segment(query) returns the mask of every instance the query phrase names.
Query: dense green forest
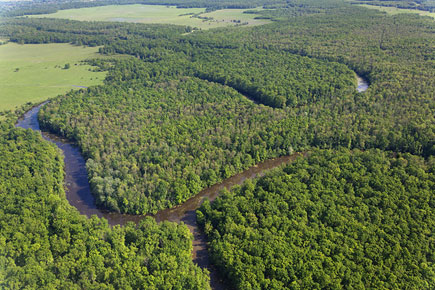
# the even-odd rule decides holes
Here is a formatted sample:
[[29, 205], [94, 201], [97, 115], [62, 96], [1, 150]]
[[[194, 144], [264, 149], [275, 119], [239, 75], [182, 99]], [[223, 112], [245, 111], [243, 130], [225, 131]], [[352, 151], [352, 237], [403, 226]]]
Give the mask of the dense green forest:
[[[134, 55], [148, 62], [162, 61], [158, 69], [172, 69], [179, 75], [188, 75], [229, 86], [259, 103], [278, 108], [288, 107], [294, 107], [316, 102], [324, 99], [329, 100], [335, 96], [349, 96], [354, 92], [356, 85], [356, 78], [354, 73], [344, 65], [334, 62], [330, 62], [303, 57], [279, 50], [247, 49], [239, 47], [213, 48], [193, 48], [189, 45], [184, 44], [176, 44], [172, 47], [167, 45], [164, 48], [173, 50], [162, 53], [161, 47], [146, 47], [139, 45], [132, 47], [125, 46], [123, 42], [117, 42], [100, 49], [100, 53], [109, 54], [117, 53]], [[145, 79], [155, 77], [151, 72], [140, 72], [136, 69], [129, 74], [134, 74], [136, 79]], [[178, 59], [170, 58], [169, 63], [166, 59], [168, 54], [175, 54]], [[172, 51], [181, 49], [183, 53]], [[141, 73], [140, 77], [135, 75]]]
[[280, 108], [288, 106], [294, 107], [316, 102], [322, 99], [330, 100], [335, 96], [350, 96], [355, 89], [356, 79], [353, 73], [345, 66], [341, 64], [316, 60], [287, 53], [287, 52], [257, 49], [252, 52], [248, 50], [227, 49], [223, 50], [211, 49], [205, 55], [195, 54], [192, 61], [199, 66], [196, 75], [200, 78], [220, 83], [225, 84], [254, 99], [261, 103], [274, 107]]
[[435, 279], [433, 231], [435, 227], [435, 161], [432, 157], [428, 163], [419, 157], [408, 154], [396, 155], [375, 150], [361, 151], [337, 150], [312, 151], [308, 158], [300, 158], [293, 163], [222, 195], [214, 203], [205, 202], [198, 212], [198, 219], [209, 238], [212, 257], [216, 264], [237, 289], [430, 289], [435, 288]]
[[[166, 72], [168, 66], [174, 66], [174, 60], [169, 64], [143, 64], [132, 59], [116, 65], [107, 78], [109, 85], [69, 95], [64, 98], [53, 101], [40, 113], [41, 126], [77, 141], [83, 152], [88, 158], [88, 172], [93, 190], [102, 206], [119, 212], [140, 213], [154, 212], [183, 202], [204, 188], [233, 175], [265, 159], [287, 154], [295, 149], [302, 149], [305, 144], [300, 130], [307, 125], [307, 118], [296, 119], [295, 112], [275, 110], [254, 104], [232, 89], [188, 76], [179, 81]], [[260, 50], [251, 59], [251, 63], [243, 63], [241, 59], [232, 58], [236, 75], [238, 65], [245, 64], [246, 79], [239, 78], [239, 90], [247, 91], [253, 87], [252, 97], [266, 80], [271, 80], [265, 89], [275, 88], [284, 90], [283, 96], [291, 96], [300, 102], [313, 102], [321, 98], [331, 99], [341, 88], [351, 94], [355, 89], [355, 75], [344, 66], [298, 57], [291, 57], [286, 53], [265, 52]], [[218, 65], [201, 56], [196, 57], [202, 61], [194, 62], [193, 67], [202, 65], [201, 73]], [[278, 64], [278, 59], [286, 59], [282, 63], [282, 73], [272, 69], [272, 63]], [[224, 52], [248, 56], [250, 52], [238, 51]], [[175, 75], [182, 73], [188, 65], [181, 64]], [[273, 91], [263, 94], [270, 99], [278, 95]], [[267, 102], [280, 107], [285, 104], [273, 100]], [[217, 78], [218, 72], [214, 74], [211, 79]], [[299, 91], [293, 95], [290, 90]]]
[[[124, 80], [121, 85], [99, 87], [80, 93], [75, 93], [54, 101], [40, 112], [41, 126], [76, 140], [87, 158], [87, 167], [92, 188], [100, 204], [112, 210], [139, 214], [152, 212], [178, 204], [197, 193], [203, 188], [211, 185], [267, 158], [284, 154], [286, 150], [281, 149], [293, 143], [284, 140], [268, 130], [276, 120], [283, 119], [285, 115], [270, 108], [257, 106], [233, 90], [222, 86], [197, 79], [187, 77], [183, 80], [174, 80], [158, 83], [149, 88]], [[268, 150], [266, 146], [273, 141], [279, 147]]]
[[[208, 237], [213, 260], [237, 289], [364, 288], [407, 288], [430, 289], [435, 287], [433, 231], [434, 227], [435, 83], [435, 21], [415, 15], [388, 15], [335, 0], [254, 2], [274, 9], [256, 12], [259, 18], [272, 18], [273, 23], [259, 27], [227, 28], [198, 31], [183, 26], [98, 22], [83, 22], [55, 19], [5, 18], [0, 20], [1, 37], [17, 43], [48, 43], [57, 42], [100, 47], [99, 51], [108, 57], [89, 61], [98, 69], [108, 71], [104, 85], [79, 90], [54, 99], [41, 110], [39, 118], [42, 127], [76, 142], [87, 160], [87, 169], [92, 191], [100, 207], [123, 213], [152, 213], [181, 203], [201, 190], [264, 160], [310, 149], [311, 156], [236, 189], [211, 204], [205, 203], [197, 215]], [[63, 172], [59, 153], [36, 134], [18, 129], [3, 122], [0, 131], [1, 222], [0, 287], [13, 288], [54, 286], [60, 288], [118, 288], [207, 289], [208, 276], [190, 261], [192, 238], [185, 226], [166, 223], [158, 225], [150, 218], [140, 224], [109, 228], [105, 220], [83, 218], [67, 204], [62, 186]], [[214, 9], [231, 5], [248, 5], [246, 1], [183, 2], [184, 5]], [[355, 72], [369, 81], [367, 92], [357, 93]], [[59, 7], [36, 4], [28, 9], [64, 9], [61, 2]], [[176, 1], [163, 4], [180, 4]]]
[[38, 44], [39, 43], [71, 43], [75, 45], [98, 46], [121, 42], [130, 47], [130, 40], [142, 39], [162, 44], [169, 39], [176, 37], [184, 33], [191, 32], [191, 28], [182, 26], [154, 24], [143, 25], [131, 23], [93, 22], [83, 22], [67, 20], [28, 18], [0, 18], [0, 26], [3, 37], [8, 37], [10, 41], [23, 44], [28, 43]]
[[152, 218], [145, 219], [139, 225], [129, 224], [123, 227], [109, 227], [106, 220], [94, 217], [89, 219], [79, 214], [77, 210], [71, 207], [66, 199], [63, 184], [63, 161], [59, 152], [53, 144], [43, 141], [40, 135], [29, 130], [16, 129], [2, 121], [0, 136], [0, 288], [5, 289], [179, 289], [208, 289], [209, 277], [191, 261], [192, 236], [186, 226], [172, 223], [157, 224]]
[[[222, 29], [183, 35], [177, 26], [148, 26], [133, 24], [92, 23], [87, 26], [79, 22], [56, 20], [9, 20], [4, 23], [13, 40], [27, 42], [66, 41], [71, 37], [75, 43], [106, 44], [100, 51], [106, 54], [128, 54], [136, 57], [93, 63], [110, 71], [105, 86], [71, 94], [50, 104], [48, 110], [40, 116], [43, 126], [78, 142], [89, 161], [89, 176], [95, 194], [101, 205], [120, 212], [144, 213], [179, 204], [205, 187], [262, 160], [313, 146], [332, 148], [339, 146], [364, 149], [375, 148], [407, 152], [427, 156], [432, 155], [435, 149], [433, 89], [434, 85], [432, 22], [415, 16], [386, 17], [376, 12], [349, 6], [332, 6], [332, 2], [316, 6], [326, 11], [317, 17], [288, 15], [288, 19], [270, 25], [242, 30]], [[235, 108], [244, 108], [241, 96], [208, 82], [201, 82], [198, 78], [216, 82], [232, 87], [260, 103], [280, 108], [272, 110], [256, 105], [236, 112], [222, 104]], [[364, 95], [355, 91], [355, 76], [344, 64], [370, 80], [370, 88]], [[136, 114], [147, 115], [147, 119], [133, 118]], [[86, 35], [76, 31], [90, 31]], [[315, 32], [321, 26], [323, 33]], [[180, 117], [181, 107], [186, 109]], [[211, 118], [217, 117], [219, 125]]]

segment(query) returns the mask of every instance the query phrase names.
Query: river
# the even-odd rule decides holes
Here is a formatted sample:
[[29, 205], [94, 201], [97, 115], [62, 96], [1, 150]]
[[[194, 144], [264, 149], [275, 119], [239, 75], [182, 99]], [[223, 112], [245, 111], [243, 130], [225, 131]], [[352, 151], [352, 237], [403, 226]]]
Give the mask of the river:
[[367, 90], [369, 86], [369, 84], [366, 80], [361, 77], [357, 75], [357, 91], [359, 92], [363, 92]]
[[[202, 268], [207, 268], [210, 272], [211, 284], [213, 289], [227, 289], [218, 273], [211, 264], [207, 248], [205, 235], [200, 231], [196, 222], [196, 210], [206, 198], [213, 202], [223, 188], [228, 189], [235, 185], [241, 184], [245, 180], [260, 176], [266, 171], [279, 166], [290, 162], [302, 154], [296, 153], [289, 156], [285, 156], [265, 161], [208, 188], [204, 189], [181, 205], [168, 209], [162, 210], [153, 216], [157, 222], [167, 221], [176, 222], [183, 222], [190, 230], [194, 236], [192, 257], [193, 261]], [[146, 216], [142, 215], [132, 215], [115, 213], [96, 208], [94, 196], [91, 193], [84, 159], [82, 156], [78, 147], [67, 140], [47, 132], [41, 132], [44, 139], [54, 143], [63, 151], [65, 167], [66, 196], [70, 204], [79, 210], [80, 213], [87, 216], [96, 215], [107, 219], [110, 225], [123, 225], [130, 221], [137, 223]], [[41, 131], [37, 117], [41, 107], [46, 103], [43, 103], [29, 110], [19, 121], [16, 126], [26, 129], [31, 129], [35, 131]]]
[[[227, 287], [211, 263], [207, 248], [205, 235], [200, 231], [196, 222], [196, 210], [206, 198], [213, 202], [224, 187], [228, 189], [235, 185], [239, 185], [245, 180], [254, 178], [262, 175], [269, 170], [290, 162], [302, 154], [298, 153], [288, 156], [285, 156], [265, 161], [252, 167], [221, 182], [203, 190], [182, 204], [173, 208], [162, 210], [153, 216], [157, 222], [168, 221], [180, 223], [183, 222], [190, 230], [194, 236], [192, 257], [193, 261], [202, 268], [207, 268], [210, 272], [211, 283], [212, 289], [227, 289]], [[146, 216], [138, 215], [121, 214], [107, 211], [96, 207], [94, 197], [91, 192], [86, 169], [86, 163], [80, 152], [79, 148], [69, 141], [56, 135], [46, 132], [41, 132], [44, 139], [54, 143], [62, 150], [64, 156], [65, 170], [66, 196], [70, 204], [79, 210], [79, 212], [89, 217], [93, 215], [107, 219], [110, 225], [123, 225], [130, 221], [137, 223]], [[48, 102], [46, 102], [33, 108], [24, 114], [23, 118], [19, 120], [16, 126], [26, 129], [31, 129], [35, 131], [40, 131], [40, 128], [37, 116], [42, 106]], [[368, 83], [358, 76], [358, 92], [365, 91], [368, 87]]]

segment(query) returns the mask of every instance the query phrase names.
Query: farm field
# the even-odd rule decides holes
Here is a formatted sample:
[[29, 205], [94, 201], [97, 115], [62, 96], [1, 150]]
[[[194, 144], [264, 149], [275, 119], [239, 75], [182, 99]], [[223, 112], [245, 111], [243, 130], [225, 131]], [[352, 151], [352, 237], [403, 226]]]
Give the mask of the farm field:
[[[255, 19], [256, 14], [244, 14], [243, 12], [250, 9], [228, 9], [215, 11], [208, 13], [204, 13], [206, 8], [177, 8], [174, 6], [152, 5], [143, 5], [138, 4], [134, 5], [115, 5], [87, 8], [61, 10], [55, 13], [51, 14], [34, 15], [30, 17], [57, 18], [85, 21], [111, 21], [126, 22], [147, 23], [170, 24], [191, 26], [202, 29], [207, 29], [219, 27], [233, 26], [239, 23], [244, 23], [250, 26], [265, 24], [271, 22], [263, 19], [259, 20]], [[193, 17], [195, 14], [201, 17], [211, 17], [214, 19], [206, 19]]]
[[435, 19], [435, 13], [433, 12], [419, 10], [409, 9], [404, 9], [393, 7], [389, 7], [370, 5], [362, 4], [358, 6], [360, 6], [371, 9], [375, 9], [380, 11], [385, 12], [390, 15], [394, 15], [404, 13], [412, 13], [417, 14], [421, 16], [427, 16], [431, 17]]
[[[79, 62], [89, 58], [98, 57], [96, 53], [99, 48], [88, 48], [78, 47], [67, 44], [31, 44], [21, 45], [12, 43], [0, 46], [0, 111], [13, 109], [27, 102], [40, 102], [49, 98], [83, 86], [88, 86], [100, 84], [105, 76], [105, 72], [94, 72], [88, 70], [92, 67]], [[70, 65], [70, 69], [65, 69], [66, 64]]]
[[207, 13], [200, 14], [203, 17], [210, 17], [214, 19], [210, 21], [204, 22], [208, 24], [211, 28], [223, 25], [227, 26], [228, 25], [234, 25], [238, 21], [242, 24], [249, 26], [262, 25], [270, 23], [271, 21], [264, 19], [253, 19], [259, 15], [251, 14], [247, 14], [243, 11], [250, 10], [262, 10], [262, 8], [257, 8], [255, 9], [228, 9], [218, 10]]

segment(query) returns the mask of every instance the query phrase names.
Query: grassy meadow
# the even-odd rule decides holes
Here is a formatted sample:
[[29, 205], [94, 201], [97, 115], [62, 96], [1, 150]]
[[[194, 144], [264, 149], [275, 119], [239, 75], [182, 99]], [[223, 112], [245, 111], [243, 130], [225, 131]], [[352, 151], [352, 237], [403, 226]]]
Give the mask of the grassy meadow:
[[240, 21], [240, 24], [244, 24], [249, 26], [266, 24], [271, 22], [270, 20], [262, 19], [253, 19], [259, 15], [251, 14], [246, 14], [242, 12], [249, 10], [262, 10], [262, 8], [255, 9], [229, 9], [217, 10], [212, 12], [206, 13], [201, 14], [200, 16], [205, 17], [210, 17], [214, 20], [208, 21], [208, 25], [212, 27], [209, 28], [233, 25], [239, 23], [236, 21]]
[[431, 17], [435, 19], [435, 13], [433, 12], [419, 10], [413, 9], [404, 9], [393, 7], [389, 7], [370, 5], [362, 4], [358, 6], [360, 6], [371, 9], [376, 9], [380, 11], [384, 12], [390, 15], [393, 15], [403, 13], [412, 13], [417, 14], [423, 16], [427, 16]]
[[9, 110], [28, 102], [40, 102], [73, 89], [77, 89], [81, 86], [88, 86], [101, 84], [105, 77], [105, 72], [95, 72], [89, 71], [92, 67], [81, 63], [81, 61], [89, 58], [93, 58], [98, 56], [97, 52], [98, 48], [86, 48], [74, 46], [67, 44], [31, 44], [21, 45], [13, 43], [9, 43], [4, 45], [0, 45], [0, 111]]
[[[253, 9], [229, 9], [214, 11], [210, 13], [204, 13], [206, 8], [177, 8], [174, 6], [150, 5], [144, 5], [137, 4], [133, 5], [115, 5], [86, 8], [62, 10], [52, 14], [33, 15], [28, 17], [41, 17], [69, 19], [83, 21], [118, 21], [125, 22], [148, 23], [185, 25], [202, 29], [207, 29], [219, 27], [234, 26], [239, 22], [248, 25], [261, 25], [270, 22], [266, 20], [260, 20], [254, 19], [256, 15], [243, 13], [244, 11]], [[204, 19], [201, 17], [211, 17], [214, 19]]]

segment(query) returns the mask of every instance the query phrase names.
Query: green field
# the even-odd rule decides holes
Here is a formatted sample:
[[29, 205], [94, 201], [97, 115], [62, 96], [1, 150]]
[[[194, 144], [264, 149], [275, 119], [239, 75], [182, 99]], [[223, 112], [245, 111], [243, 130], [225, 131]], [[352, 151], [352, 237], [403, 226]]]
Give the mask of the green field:
[[[30, 17], [44, 17], [69, 19], [83, 21], [115, 21], [126, 22], [170, 24], [183, 25], [204, 29], [237, 25], [239, 21], [246, 25], [261, 25], [271, 22], [266, 20], [257, 20], [255, 14], [244, 14], [243, 12], [250, 9], [232, 9], [220, 10], [209, 13], [204, 13], [205, 8], [177, 8], [174, 6], [150, 5], [138, 5], [115, 5], [86, 8], [62, 10], [52, 14], [33, 15]], [[203, 19], [199, 17], [213, 17], [213, 19]]]
[[417, 14], [423, 16], [428, 16], [434, 18], [435, 18], [435, 13], [433, 12], [419, 10], [413, 9], [404, 9], [393, 7], [389, 7], [370, 5], [362, 4], [358, 6], [360, 6], [371, 9], [376, 9], [380, 11], [385, 12], [390, 15], [393, 15], [403, 13], [412, 13]]
[[[81, 63], [79, 61], [98, 56], [96, 53], [97, 48], [86, 48], [74, 46], [67, 44], [32, 44], [20, 45], [12, 43], [0, 46], [0, 111], [12, 109], [27, 102], [40, 102], [49, 98], [66, 92], [72, 89], [77, 89], [77, 86], [89, 86], [102, 83], [105, 76], [105, 72], [92, 72], [88, 70], [92, 67]], [[66, 63], [70, 64], [70, 69], [65, 69]]]
[[204, 13], [199, 16], [206, 17], [210, 17], [214, 19], [209, 21], [204, 22], [204, 24], [209, 25], [211, 28], [238, 24], [237, 20], [240, 21], [240, 24], [249, 26], [266, 24], [272, 22], [265, 19], [253, 19], [259, 15], [251, 14], [246, 14], [242, 12], [249, 10], [262, 10], [258, 8], [256, 9], [229, 9], [219, 10], [208, 13]]

